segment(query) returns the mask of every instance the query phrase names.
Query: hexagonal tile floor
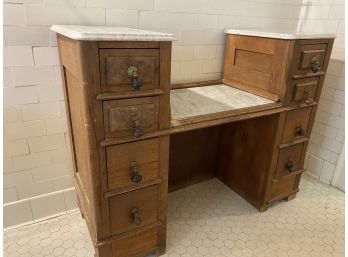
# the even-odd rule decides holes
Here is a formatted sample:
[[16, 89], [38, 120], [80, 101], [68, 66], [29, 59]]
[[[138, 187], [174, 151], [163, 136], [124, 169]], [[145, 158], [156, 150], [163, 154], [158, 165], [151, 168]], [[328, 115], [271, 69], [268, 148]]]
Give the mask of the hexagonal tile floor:
[[[295, 199], [289, 202], [280, 202], [270, 207], [268, 211], [260, 213], [239, 196], [217, 179], [204, 182], [170, 194], [168, 206], [168, 235], [167, 252], [163, 257], [198, 257], [202, 256], [217, 257], [229, 256], [282, 257], [304, 257], [308, 256], [319, 257], [344, 257], [344, 193], [332, 187], [323, 184], [308, 176], [304, 175], [300, 187], [300, 191]], [[8, 257], [40, 257], [44, 256], [61, 257], [94, 257], [94, 252], [86, 226], [79, 213], [75, 212], [71, 214], [10, 231], [4, 232], [4, 255]]]

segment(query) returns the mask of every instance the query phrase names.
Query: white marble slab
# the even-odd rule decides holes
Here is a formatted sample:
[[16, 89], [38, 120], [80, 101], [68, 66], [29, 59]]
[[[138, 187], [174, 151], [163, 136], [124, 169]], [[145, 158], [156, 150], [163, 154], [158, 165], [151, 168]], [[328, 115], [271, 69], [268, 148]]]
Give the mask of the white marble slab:
[[174, 34], [165, 33], [146, 30], [137, 29], [122, 27], [114, 27], [92, 26], [86, 26], [64, 25], [52, 25], [51, 30], [59, 34], [63, 35], [67, 37], [75, 40], [98, 41], [176, 41]]
[[226, 29], [223, 31], [227, 34], [242, 35], [251, 36], [262, 37], [271, 38], [286, 39], [290, 40], [295, 39], [308, 39], [327, 38], [335, 38], [335, 34], [313, 33], [297, 31], [275, 30], [269, 30], [247, 29]]
[[170, 94], [171, 108], [171, 113], [172, 119], [181, 119], [196, 116], [227, 111], [240, 109], [274, 103], [274, 101], [232, 87], [221, 84], [217, 85], [171, 90]]

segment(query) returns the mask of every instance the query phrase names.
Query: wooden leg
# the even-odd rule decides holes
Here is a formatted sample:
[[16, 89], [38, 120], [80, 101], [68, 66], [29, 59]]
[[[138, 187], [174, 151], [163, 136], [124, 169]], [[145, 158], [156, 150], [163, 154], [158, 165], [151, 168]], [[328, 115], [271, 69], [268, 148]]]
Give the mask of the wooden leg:
[[294, 199], [296, 196], [296, 194], [293, 194], [285, 198], [286, 201], [290, 201]]
[[261, 212], [264, 212], [268, 210], [268, 204], [265, 204], [263, 205], [259, 208], [257, 209]]

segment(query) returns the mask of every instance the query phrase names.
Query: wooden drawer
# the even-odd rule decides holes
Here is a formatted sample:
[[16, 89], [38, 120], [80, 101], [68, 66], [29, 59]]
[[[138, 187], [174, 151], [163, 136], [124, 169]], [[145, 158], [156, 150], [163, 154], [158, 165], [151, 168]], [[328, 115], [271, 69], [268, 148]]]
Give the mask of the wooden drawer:
[[130, 236], [123, 237], [113, 242], [111, 247], [112, 249], [112, 257], [135, 257], [146, 256], [152, 252], [155, 252], [157, 247], [156, 243], [157, 241], [157, 228], [153, 228]]
[[279, 178], [290, 174], [301, 169], [300, 163], [302, 154], [303, 147], [303, 143], [299, 144], [297, 144], [290, 146], [282, 148], [279, 150], [279, 154], [277, 164], [275, 175], [275, 178]]
[[101, 49], [99, 52], [100, 58], [100, 62], [101, 84], [103, 92], [120, 92], [135, 91], [133, 84], [133, 78], [129, 76], [128, 72], [127, 72], [130, 66], [136, 67], [137, 71], [137, 78], [141, 83], [141, 87], [137, 90], [146, 90], [158, 88], [159, 82], [159, 49]]
[[156, 131], [158, 128], [158, 97], [146, 97], [144, 98], [139, 98], [119, 100], [106, 101], [103, 103], [104, 113], [104, 124], [105, 134], [106, 138], [131, 136], [132, 137], [141, 137], [144, 133]]
[[314, 74], [318, 72], [322, 72], [323, 70], [323, 66], [326, 53], [328, 45], [327, 43], [310, 43], [306, 44], [302, 44], [301, 47], [300, 51], [297, 53], [297, 57], [299, 62], [297, 65], [297, 69], [295, 73], [296, 74], [312, 76]]
[[307, 131], [311, 114], [312, 109], [313, 108], [309, 107], [308, 108], [304, 108], [293, 110], [288, 112], [287, 115], [285, 123], [284, 130], [281, 143], [287, 143], [304, 138], [307, 136]]
[[268, 201], [276, 200], [277, 199], [282, 199], [280, 198], [285, 197], [289, 194], [294, 191], [295, 182], [296, 176], [288, 176], [284, 178], [273, 182], [272, 182], [270, 194], [268, 198]]
[[107, 147], [106, 150], [107, 162], [108, 184], [108, 189], [113, 190], [146, 182], [157, 179], [158, 173], [158, 137], [153, 139], [143, 140], [130, 143], [116, 145]]
[[117, 234], [133, 229], [157, 223], [157, 185], [155, 185], [111, 197], [109, 198], [110, 212], [110, 224], [111, 232], [113, 235]]
[[293, 81], [294, 86], [294, 90], [293, 94], [292, 101], [298, 103], [305, 103], [310, 104], [314, 101], [319, 81], [319, 77], [311, 77], [313, 78], [308, 78], [296, 80]]

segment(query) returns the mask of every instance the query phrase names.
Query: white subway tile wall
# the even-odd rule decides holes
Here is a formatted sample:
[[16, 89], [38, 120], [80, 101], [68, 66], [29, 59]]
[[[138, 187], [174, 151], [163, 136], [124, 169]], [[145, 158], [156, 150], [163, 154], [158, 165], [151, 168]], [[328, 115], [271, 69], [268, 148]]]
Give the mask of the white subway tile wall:
[[[279, 29], [300, 28], [310, 31], [330, 32], [338, 35], [334, 48], [344, 48], [344, 0], [312, 0], [305, 4], [300, 0], [164, 0], [45, 0], [4, 0], [4, 168], [4, 187], [5, 211], [12, 213], [18, 208], [24, 211], [17, 217], [5, 219], [5, 227], [32, 221], [55, 212], [63, 212], [76, 206], [71, 182], [73, 167], [68, 136], [62, 82], [60, 74], [56, 35], [48, 30], [52, 24], [68, 24], [122, 26], [136, 27], [174, 33], [178, 40], [173, 44], [172, 59], [172, 83], [187, 82], [222, 78], [224, 46], [223, 28], [246, 28]], [[343, 64], [339, 62], [331, 62], [309, 148], [308, 170], [326, 182], [330, 181], [344, 137], [344, 89]], [[51, 202], [50, 198], [58, 201], [60, 205], [43, 211], [41, 205]], [[37, 196], [43, 200], [35, 200]], [[51, 194], [61, 194], [56, 197]]]
[[315, 120], [311, 137], [309, 142], [309, 146], [307, 152], [307, 157], [308, 161], [306, 164], [307, 171], [324, 182], [330, 184], [334, 174], [337, 161], [339, 155], [342, 150], [344, 142], [344, 111], [345, 105], [344, 101], [345, 87], [345, 74], [344, 62], [337, 60], [331, 60], [328, 69], [322, 92], [321, 98], [318, 107], [318, 111]]

